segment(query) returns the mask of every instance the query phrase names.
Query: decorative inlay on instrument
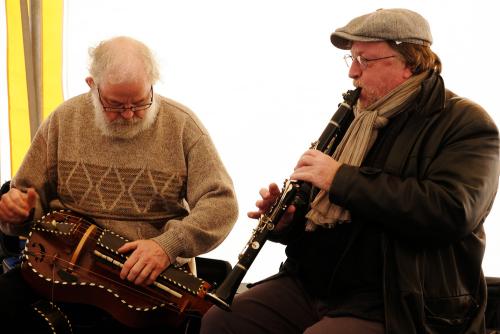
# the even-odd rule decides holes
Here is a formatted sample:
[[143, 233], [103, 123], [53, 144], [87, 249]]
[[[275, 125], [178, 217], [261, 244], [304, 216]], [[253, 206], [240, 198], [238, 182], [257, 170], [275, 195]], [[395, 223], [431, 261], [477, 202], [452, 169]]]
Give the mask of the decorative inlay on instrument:
[[212, 304], [204, 298], [213, 286], [203, 280], [194, 276], [183, 267], [169, 266], [151, 286], [136, 285], [119, 277], [121, 267], [126, 260], [126, 255], [116, 252], [128, 240], [109, 230], [99, 228], [87, 218], [79, 216], [69, 211], [53, 211], [34, 223], [23, 252], [22, 273], [24, 277], [33, 288], [50, 300], [91, 304], [106, 311], [123, 324], [133, 327], [143, 327], [163, 325], [177, 327], [189, 316], [202, 316]]

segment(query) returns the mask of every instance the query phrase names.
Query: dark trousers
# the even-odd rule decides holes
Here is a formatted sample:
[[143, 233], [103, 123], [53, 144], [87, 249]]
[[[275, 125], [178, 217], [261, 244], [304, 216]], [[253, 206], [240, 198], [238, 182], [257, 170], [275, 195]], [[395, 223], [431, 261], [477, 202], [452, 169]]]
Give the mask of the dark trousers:
[[[40, 312], [35, 310], [42, 298], [36, 294], [24, 280], [21, 275], [20, 268], [17, 267], [0, 276], [0, 319], [4, 328], [15, 328], [15, 333], [35, 334], [36, 333], [53, 333], [48, 324], [47, 320]], [[64, 303], [54, 303], [69, 321], [71, 325], [72, 332], [76, 334], [91, 333], [99, 333], [105, 330], [109, 330], [113, 333], [155, 333], [155, 330], [139, 330], [128, 328], [119, 323], [103, 311], [95, 307], [88, 305]], [[55, 331], [60, 334], [60, 329]], [[0, 332], [5, 332], [1, 328]]]
[[23, 333], [44, 333], [44, 329], [46, 325], [31, 305], [35, 303], [39, 298], [23, 280], [18, 269], [19, 268], [15, 268], [0, 276], [0, 319], [2, 319], [2, 326], [9, 328], [16, 328], [16, 332]]
[[236, 297], [232, 304], [231, 313], [214, 306], [206, 313], [202, 320], [201, 334], [281, 334], [286, 333], [325, 334], [384, 334], [384, 327], [382, 323], [351, 317], [330, 317], [326, 316], [329, 310], [324, 303], [310, 298], [296, 279], [288, 275], [282, 275], [258, 284]]

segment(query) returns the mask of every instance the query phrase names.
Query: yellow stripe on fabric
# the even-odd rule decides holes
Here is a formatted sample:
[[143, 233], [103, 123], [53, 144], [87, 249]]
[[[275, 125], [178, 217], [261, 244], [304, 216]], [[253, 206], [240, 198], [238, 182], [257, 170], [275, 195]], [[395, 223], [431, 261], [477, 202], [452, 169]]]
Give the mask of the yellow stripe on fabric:
[[62, 48], [63, 26], [63, 0], [42, 1], [42, 92], [43, 100], [42, 113], [44, 120], [63, 100], [62, 77]]
[[28, 100], [24, 54], [22, 26], [20, 4], [20, 0], [5, 0], [6, 9], [7, 39], [7, 72], [9, 117], [11, 164], [11, 174], [14, 175], [18, 169], [30, 145], [30, 130]]

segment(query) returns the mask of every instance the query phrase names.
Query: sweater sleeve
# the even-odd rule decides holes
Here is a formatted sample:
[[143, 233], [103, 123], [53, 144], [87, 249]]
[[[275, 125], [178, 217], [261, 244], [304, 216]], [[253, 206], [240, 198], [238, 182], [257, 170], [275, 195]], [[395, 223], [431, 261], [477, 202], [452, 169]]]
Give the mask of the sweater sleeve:
[[[48, 119], [39, 128], [21, 165], [11, 182], [11, 187], [24, 191], [30, 188], [34, 188], [38, 195], [36, 206], [32, 216], [34, 220], [41, 218], [48, 205], [48, 202], [52, 196], [49, 177], [48, 154], [48, 146], [45, 138], [47, 133], [48, 125]], [[4, 223], [0, 224], [0, 228], [4, 233], [12, 235], [27, 235], [32, 224], [31, 220], [19, 225], [7, 224]]]
[[232, 182], [209, 136], [204, 133], [196, 142], [187, 153], [187, 182], [185, 199], [189, 208], [189, 214], [181, 219], [172, 219], [166, 225], [165, 232], [153, 239], [161, 245], [172, 260], [178, 257], [191, 257], [208, 252], [220, 244], [229, 233], [237, 219], [238, 209], [235, 193]]

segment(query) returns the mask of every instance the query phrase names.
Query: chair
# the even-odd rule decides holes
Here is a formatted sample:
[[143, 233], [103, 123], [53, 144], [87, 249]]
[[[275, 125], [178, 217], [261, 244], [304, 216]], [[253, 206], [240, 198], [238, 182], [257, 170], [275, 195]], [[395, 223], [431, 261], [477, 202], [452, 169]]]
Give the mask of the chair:
[[485, 318], [487, 330], [487, 333], [491, 334], [496, 333], [500, 334], [500, 277], [486, 277], [486, 280], [488, 292], [488, 296], [487, 305], [485, 313]]

